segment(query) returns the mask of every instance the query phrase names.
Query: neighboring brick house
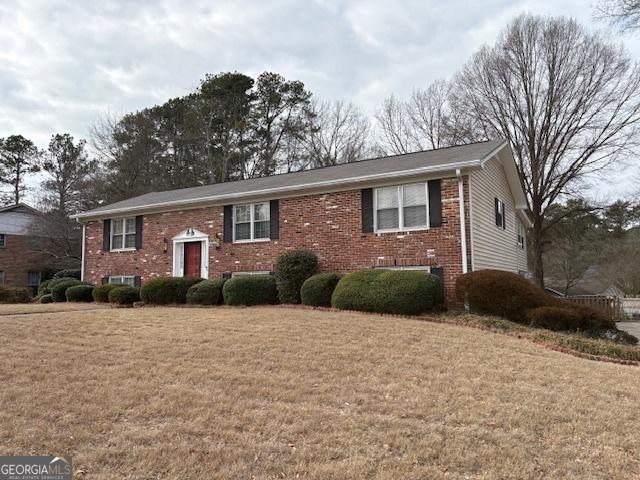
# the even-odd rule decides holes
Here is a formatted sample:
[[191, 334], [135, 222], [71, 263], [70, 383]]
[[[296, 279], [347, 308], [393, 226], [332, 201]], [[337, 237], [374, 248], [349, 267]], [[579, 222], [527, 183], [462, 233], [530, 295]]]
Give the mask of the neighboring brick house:
[[94, 283], [125, 282], [136, 285], [158, 276], [195, 276], [210, 278], [240, 274], [262, 274], [270, 272], [278, 255], [284, 251], [302, 248], [312, 249], [318, 256], [322, 270], [349, 271], [368, 268], [428, 269], [442, 278], [447, 302], [453, 300], [455, 280], [462, 272], [485, 268], [495, 268], [517, 272], [527, 271], [525, 230], [530, 224], [525, 212], [526, 202], [511, 152], [506, 142], [500, 140], [368, 160], [306, 171], [142, 195], [75, 215], [84, 225], [83, 256], [83, 279]]
[[40, 212], [23, 203], [0, 208], [0, 283], [15, 286], [36, 288], [40, 280], [41, 272], [46, 270], [49, 258], [41, 249], [42, 243], [47, 240], [34, 234], [34, 224], [40, 216]]

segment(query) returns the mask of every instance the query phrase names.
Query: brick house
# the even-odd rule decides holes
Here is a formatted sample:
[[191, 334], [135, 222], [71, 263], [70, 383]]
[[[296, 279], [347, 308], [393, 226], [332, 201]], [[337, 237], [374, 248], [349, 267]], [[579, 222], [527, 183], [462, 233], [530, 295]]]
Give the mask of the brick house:
[[36, 288], [40, 280], [41, 272], [47, 269], [49, 258], [43, 251], [41, 244], [47, 240], [34, 234], [34, 227], [41, 213], [27, 205], [21, 203], [0, 208], [0, 283], [15, 286]]
[[83, 223], [83, 279], [92, 283], [123, 282], [138, 286], [152, 278], [162, 276], [228, 277], [243, 274], [265, 274], [270, 272], [278, 255], [284, 251], [302, 248], [312, 249], [318, 256], [322, 270], [348, 271], [370, 268], [420, 269], [430, 271], [442, 278], [447, 301], [452, 302], [456, 277], [464, 272], [488, 267], [523, 273], [527, 270], [525, 231], [530, 224], [526, 211], [526, 201], [510, 149], [505, 141], [498, 140], [381, 158], [293, 173], [147, 194], [80, 213], [75, 217]]

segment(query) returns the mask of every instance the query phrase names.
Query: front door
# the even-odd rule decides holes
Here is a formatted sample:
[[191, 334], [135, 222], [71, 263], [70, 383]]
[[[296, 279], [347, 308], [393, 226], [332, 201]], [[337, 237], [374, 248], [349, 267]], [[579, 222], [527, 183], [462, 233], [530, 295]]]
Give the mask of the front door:
[[184, 244], [184, 276], [189, 277], [200, 278], [201, 274], [201, 246], [202, 242], [197, 241], [195, 242], [188, 242]]

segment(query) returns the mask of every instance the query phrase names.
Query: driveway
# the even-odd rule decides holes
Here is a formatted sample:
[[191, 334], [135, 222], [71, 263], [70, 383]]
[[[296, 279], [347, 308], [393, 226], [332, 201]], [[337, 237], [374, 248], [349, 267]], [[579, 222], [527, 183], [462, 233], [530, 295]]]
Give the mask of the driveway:
[[623, 322], [618, 322], [617, 325], [618, 328], [627, 332], [639, 338], [640, 338], [640, 321], [627, 321]]

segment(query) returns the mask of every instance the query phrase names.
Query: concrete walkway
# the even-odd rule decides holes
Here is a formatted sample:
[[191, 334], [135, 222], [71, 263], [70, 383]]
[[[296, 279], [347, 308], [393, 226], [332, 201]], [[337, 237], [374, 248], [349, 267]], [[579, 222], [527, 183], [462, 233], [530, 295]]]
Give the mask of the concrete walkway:
[[623, 322], [617, 322], [617, 326], [618, 328], [627, 332], [639, 338], [640, 338], [640, 321], [627, 321]]

